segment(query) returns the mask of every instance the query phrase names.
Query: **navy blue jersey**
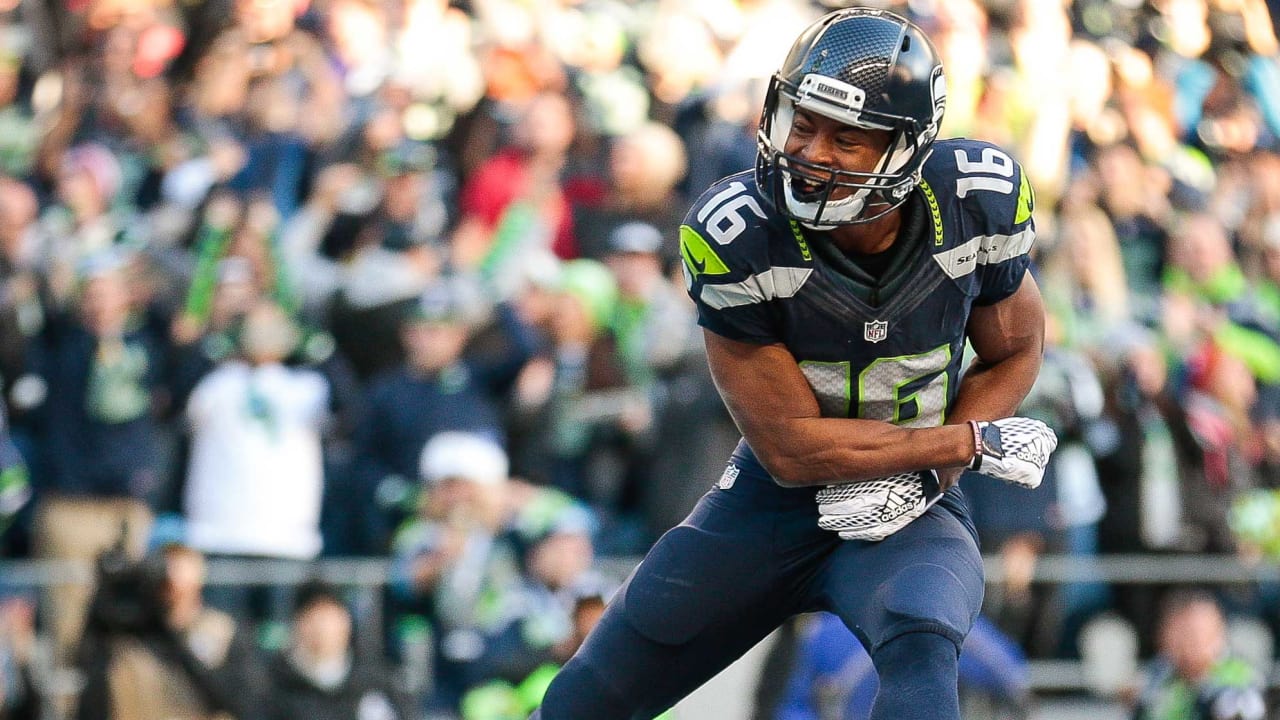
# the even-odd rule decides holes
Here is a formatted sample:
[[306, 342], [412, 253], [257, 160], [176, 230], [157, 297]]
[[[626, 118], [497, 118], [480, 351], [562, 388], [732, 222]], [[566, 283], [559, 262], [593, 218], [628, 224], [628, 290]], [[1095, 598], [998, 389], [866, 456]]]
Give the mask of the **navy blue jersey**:
[[923, 181], [904, 208], [917, 222], [902, 222], [911, 255], [893, 263], [901, 268], [887, 289], [866, 285], [813, 245], [828, 241], [772, 209], [748, 172], [728, 177], [711, 187], [693, 206], [680, 229], [686, 286], [699, 310], [699, 324], [724, 337], [754, 343], [783, 343], [798, 361], [826, 417], [860, 417], [920, 428], [941, 425], [957, 390], [967, 322], [973, 305], [990, 305], [1011, 296], [1022, 283], [1034, 237], [1032, 192], [1019, 164], [998, 148], [985, 142], [959, 139], [937, 142], [923, 169]]

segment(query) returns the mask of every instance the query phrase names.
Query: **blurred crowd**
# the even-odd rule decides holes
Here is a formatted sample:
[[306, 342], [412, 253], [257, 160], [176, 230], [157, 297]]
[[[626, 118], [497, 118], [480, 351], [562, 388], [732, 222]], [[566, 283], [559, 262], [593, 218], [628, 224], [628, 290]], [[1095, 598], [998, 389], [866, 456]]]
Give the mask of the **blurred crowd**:
[[[555, 668], [580, 643], [618, 579], [596, 571], [599, 556], [637, 557], [712, 484], [738, 437], [709, 377], [682, 274], [677, 228], [689, 202], [718, 177], [752, 167], [762, 88], [799, 29], [838, 3], [784, 0], [74, 0], [50, 4], [0, 0], [0, 388], [9, 439], [0, 448], [0, 557], [91, 561], [114, 548], [128, 557], [167, 561], [161, 626], [120, 637], [99, 591], [69, 582], [36, 592], [0, 581], [0, 718], [28, 717], [38, 692], [31, 668], [36, 636], [49, 638], [52, 667], [77, 667], [80, 718], [213, 717], [402, 718], [417, 712], [479, 720], [524, 717]], [[1040, 554], [1211, 553], [1262, 563], [1280, 560], [1280, 72], [1275, 3], [1258, 0], [878, 0], [922, 25], [943, 54], [949, 85], [944, 133], [996, 141], [1022, 162], [1037, 192], [1036, 272], [1050, 312], [1045, 368], [1023, 411], [1048, 421], [1063, 439], [1042, 490], [1026, 494], [973, 475], [963, 481], [987, 550], [1004, 561], [1000, 584], [987, 593], [994, 658], [1077, 657], [1100, 620], [1127, 622], [1145, 659], [1166, 648], [1156, 623], [1197, 603], [1280, 630], [1280, 586], [1230, 586], [1187, 597], [1159, 586], [1032, 583]], [[308, 585], [297, 590], [201, 585], [204, 559], [272, 559], [305, 569], [317, 557], [388, 558], [383, 658], [352, 654], [352, 609], [340, 588]], [[117, 695], [156, 673], [155, 657], [191, 675], [165, 701]], [[218, 676], [230, 652], [271, 652], [264, 671], [243, 682]], [[227, 681], [261, 688], [262, 704], [226, 691]], [[790, 643], [802, 669], [814, 636]]]

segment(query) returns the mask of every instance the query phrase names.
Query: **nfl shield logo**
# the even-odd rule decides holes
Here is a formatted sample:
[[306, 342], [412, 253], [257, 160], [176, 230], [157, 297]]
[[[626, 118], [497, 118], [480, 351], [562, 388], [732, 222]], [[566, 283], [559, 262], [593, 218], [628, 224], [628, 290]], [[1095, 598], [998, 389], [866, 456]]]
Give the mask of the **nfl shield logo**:
[[866, 322], [864, 325], [864, 337], [866, 341], [873, 343], [877, 343], [886, 339], [888, 325], [887, 321], [878, 321]]

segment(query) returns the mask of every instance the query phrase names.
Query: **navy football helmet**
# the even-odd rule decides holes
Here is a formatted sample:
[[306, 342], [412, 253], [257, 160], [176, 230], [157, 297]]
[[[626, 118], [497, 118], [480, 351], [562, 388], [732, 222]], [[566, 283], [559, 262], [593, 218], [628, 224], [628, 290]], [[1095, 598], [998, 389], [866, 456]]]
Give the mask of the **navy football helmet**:
[[[780, 70], [772, 76], [759, 125], [756, 182], [779, 210], [808, 227], [820, 229], [875, 220], [903, 203], [920, 180], [921, 170], [938, 133], [945, 106], [945, 79], [937, 51], [919, 28], [899, 15], [876, 9], [856, 8], [832, 12], [809, 26], [796, 40]], [[888, 150], [872, 172], [851, 172], [806, 161], [784, 150], [797, 107], [855, 127], [888, 131], [892, 134]], [[841, 188], [850, 190], [843, 198], [836, 191]]]

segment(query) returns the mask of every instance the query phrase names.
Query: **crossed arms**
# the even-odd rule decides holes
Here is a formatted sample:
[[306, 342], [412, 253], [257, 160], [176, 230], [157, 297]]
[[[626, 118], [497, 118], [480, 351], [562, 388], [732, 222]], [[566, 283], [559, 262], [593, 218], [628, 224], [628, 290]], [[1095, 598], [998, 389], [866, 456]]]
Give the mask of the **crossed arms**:
[[757, 345], [736, 341], [704, 330], [709, 365], [717, 387], [736, 424], [764, 466], [780, 485], [798, 487], [875, 478], [909, 470], [936, 469], [947, 487], [975, 455], [974, 439], [967, 420], [991, 421], [1012, 415], [1036, 379], [1043, 353], [1044, 309], [1037, 285], [1028, 272], [1015, 294], [993, 305], [972, 307], [967, 332], [978, 359], [969, 367], [946, 417], [948, 424], [931, 428], [907, 428], [876, 420], [821, 417], [818, 402], [794, 357], [783, 344]]

